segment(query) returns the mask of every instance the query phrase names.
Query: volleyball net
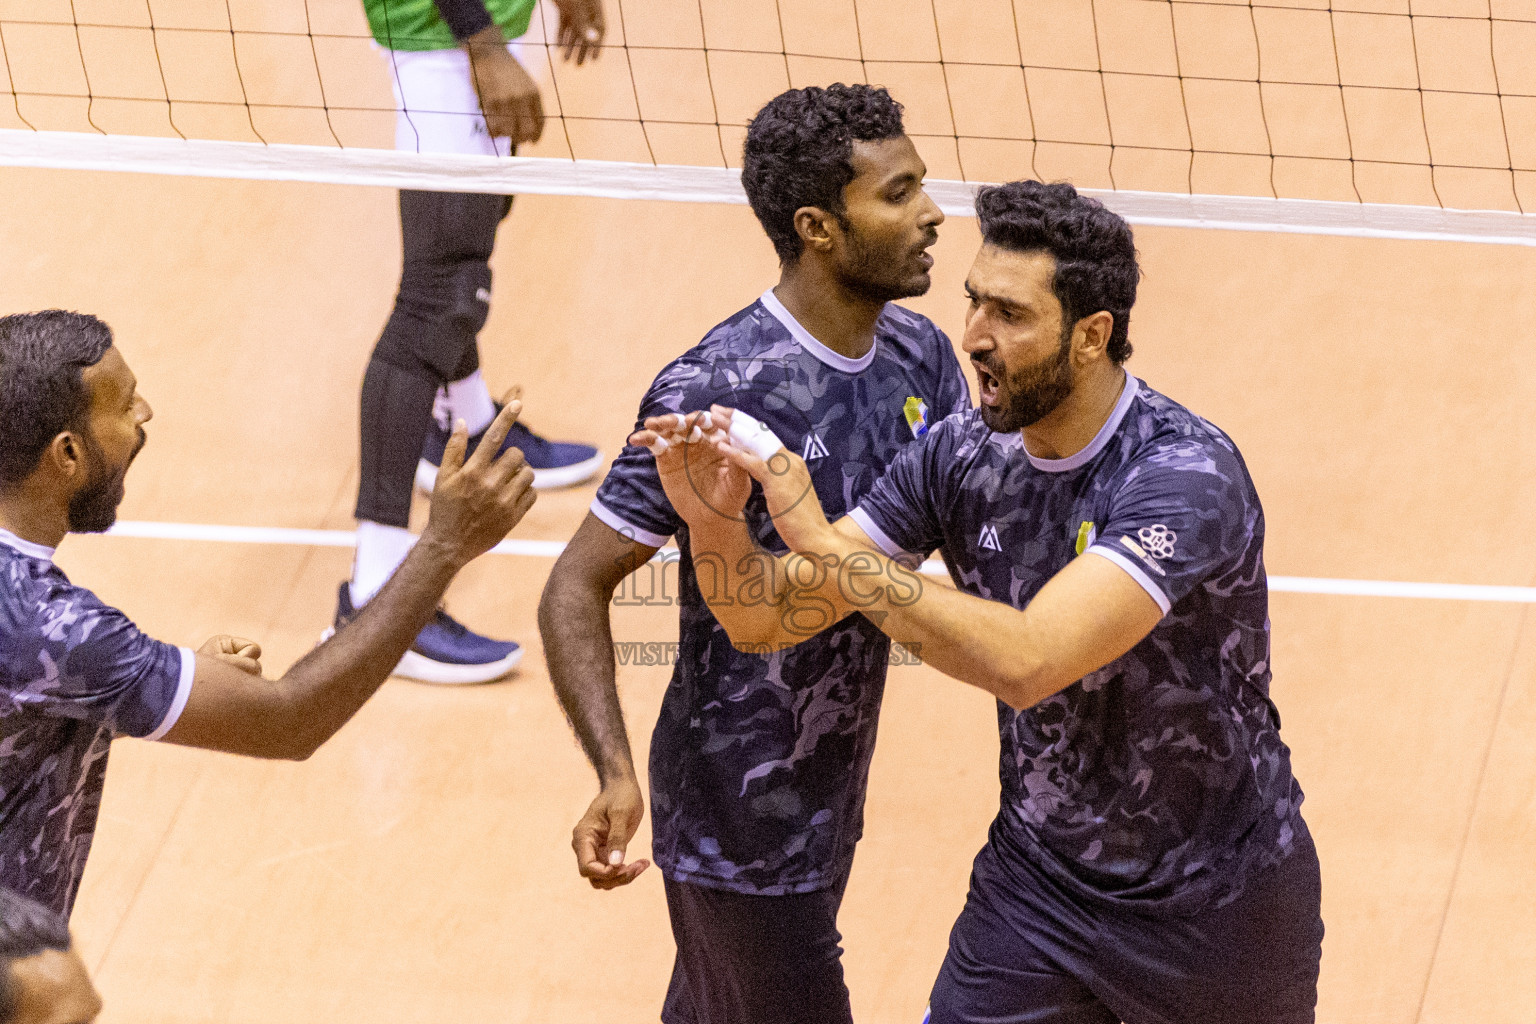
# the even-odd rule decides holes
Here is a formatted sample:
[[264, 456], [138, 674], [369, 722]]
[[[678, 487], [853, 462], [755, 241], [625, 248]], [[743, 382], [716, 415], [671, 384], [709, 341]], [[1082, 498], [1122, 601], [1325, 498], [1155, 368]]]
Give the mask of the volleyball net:
[[579, 68], [558, 59], [555, 9], [544, 0], [518, 54], [540, 85], [549, 120], [542, 140], [509, 160], [392, 151], [395, 112], [387, 64], [368, 32], [360, 0], [0, 0], [0, 164], [485, 191], [743, 202], [737, 172], [747, 120], [766, 100], [787, 88], [849, 80], [884, 84], [905, 105], [907, 128], [929, 166], [931, 190], [950, 213], [969, 213], [973, 185], [1025, 177], [1072, 181], [1139, 223], [1536, 244], [1536, 123], [1536, 0], [1281, 0], [1265, 4], [1191, 0], [607, 0], [608, 33], [600, 60]]

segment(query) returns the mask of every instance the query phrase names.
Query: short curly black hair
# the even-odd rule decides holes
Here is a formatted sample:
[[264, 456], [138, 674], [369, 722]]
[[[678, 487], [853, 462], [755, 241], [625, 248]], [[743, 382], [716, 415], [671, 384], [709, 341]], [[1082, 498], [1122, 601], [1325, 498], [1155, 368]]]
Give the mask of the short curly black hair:
[[855, 176], [851, 161], [853, 142], [886, 140], [903, 136], [902, 107], [884, 88], [862, 84], [790, 89], [771, 100], [750, 122], [745, 140], [742, 182], [749, 201], [783, 264], [799, 258], [803, 247], [794, 225], [794, 213], [802, 207], [818, 207], [842, 219], [845, 209], [843, 191]]
[[979, 189], [975, 202], [984, 244], [1017, 252], [1047, 251], [1057, 260], [1052, 290], [1063, 307], [1063, 329], [1102, 309], [1111, 313], [1114, 321], [1106, 353], [1115, 364], [1122, 364], [1134, 351], [1128, 337], [1130, 311], [1134, 303], [1140, 274], [1132, 232], [1127, 222], [1098, 201], [1080, 194], [1071, 184], [1025, 180]]

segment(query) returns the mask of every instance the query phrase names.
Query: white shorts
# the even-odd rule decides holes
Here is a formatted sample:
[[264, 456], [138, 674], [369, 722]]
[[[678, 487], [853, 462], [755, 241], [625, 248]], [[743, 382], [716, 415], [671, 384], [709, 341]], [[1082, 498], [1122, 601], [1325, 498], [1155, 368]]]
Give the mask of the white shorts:
[[[510, 156], [512, 147], [509, 138], [490, 136], [472, 80], [468, 55], [460, 48], [414, 52], [383, 49], [384, 56], [390, 61], [397, 113], [395, 148], [406, 151], [489, 156]], [[518, 56], [516, 43], [508, 43], [509, 52]]]

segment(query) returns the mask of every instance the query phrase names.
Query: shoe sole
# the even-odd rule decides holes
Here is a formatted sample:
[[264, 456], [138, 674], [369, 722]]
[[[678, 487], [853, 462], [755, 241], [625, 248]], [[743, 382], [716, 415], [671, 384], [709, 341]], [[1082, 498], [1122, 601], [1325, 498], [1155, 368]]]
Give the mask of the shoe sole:
[[[408, 649], [390, 675], [436, 685], [473, 685], [491, 682], [506, 676], [519, 665], [524, 653], [521, 648], [497, 661], [481, 664], [458, 664], [438, 662]], [[322, 632], [320, 642], [324, 643], [335, 635], [335, 627], [329, 627]]]
[[393, 675], [420, 682], [441, 685], [469, 685], [487, 683], [499, 679], [513, 671], [521, 661], [523, 651], [518, 649], [500, 660], [483, 664], [456, 664], [439, 662], [408, 650], [394, 670]]
[[[582, 483], [594, 476], [602, 466], [603, 457], [600, 452], [587, 459], [567, 466], [541, 469], [535, 467], [533, 487], [539, 490], [564, 488]], [[429, 496], [435, 486], [439, 468], [424, 459], [419, 459], [415, 475], [415, 486]]]

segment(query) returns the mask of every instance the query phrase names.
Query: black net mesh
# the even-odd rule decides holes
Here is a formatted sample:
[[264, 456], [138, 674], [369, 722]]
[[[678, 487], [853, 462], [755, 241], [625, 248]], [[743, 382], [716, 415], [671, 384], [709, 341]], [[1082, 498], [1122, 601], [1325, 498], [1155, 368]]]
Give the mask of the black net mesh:
[[[557, 11], [541, 4], [519, 54], [541, 84], [551, 121], [542, 140], [522, 155], [716, 166], [736, 166], [747, 119], [767, 98], [790, 86], [861, 80], [883, 84], [906, 106], [908, 126], [936, 178], [994, 182], [1027, 175], [1099, 188], [1303, 198], [1522, 211], [1536, 205], [1536, 0], [1301, 0], [1272, 4], [1142, 0], [607, 0], [608, 34], [601, 59], [580, 68], [562, 62], [554, 46]], [[0, 128], [391, 148], [395, 115], [387, 64], [369, 34], [359, 0], [0, 0]]]

